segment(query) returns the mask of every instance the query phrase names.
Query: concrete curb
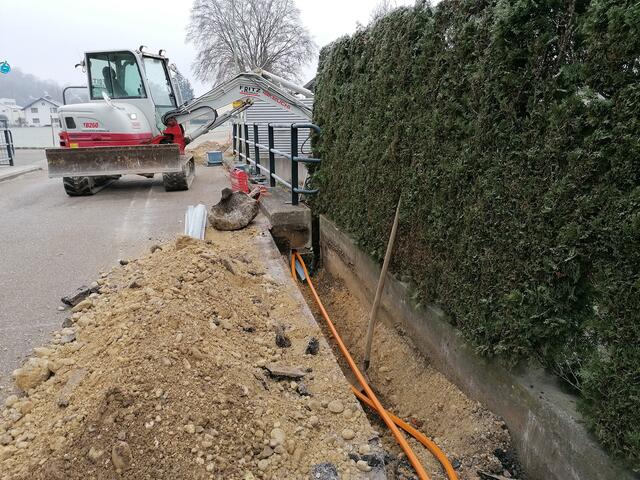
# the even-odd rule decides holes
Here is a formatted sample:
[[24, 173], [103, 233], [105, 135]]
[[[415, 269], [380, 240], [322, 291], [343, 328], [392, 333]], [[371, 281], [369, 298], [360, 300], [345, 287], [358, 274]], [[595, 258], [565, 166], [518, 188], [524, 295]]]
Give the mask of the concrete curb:
[[291, 204], [291, 194], [276, 187], [269, 188], [269, 194], [265, 196], [261, 197], [259, 205], [262, 212], [271, 224], [270, 232], [277, 244], [287, 250], [304, 248], [310, 240], [311, 226], [311, 211], [305, 206], [301, 204], [295, 206]]
[[8, 167], [12, 169], [11, 171], [3, 172], [0, 168], [0, 182], [7, 180], [9, 180], [30, 172], [41, 170], [44, 168], [38, 165], [30, 165], [23, 167]]
[[[630, 480], [639, 478], [606, 453], [584, 426], [584, 422], [575, 407], [575, 398], [560, 391], [554, 378], [540, 370], [510, 371], [494, 361], [478, 356], [473, 349], [447, 320], [444, 312], [434, 305], [419, 307], [412, 302], [410, 285], [401, 282], [388, 273], [380, 311], [381, 319], [391, 325], [401, 324], [418, 349], [428, 358], [431, 364], [471, 398], [480, 402], [503, 419], [508, 426], [521, 463], [530, 479], [559, 480]], [[350, 290], [370, 305], [378, 281], [380, 266], [358, 248], [353, 239], [325, 217], [320, 216], [322, 263], [329, 272], [343, 279]]]

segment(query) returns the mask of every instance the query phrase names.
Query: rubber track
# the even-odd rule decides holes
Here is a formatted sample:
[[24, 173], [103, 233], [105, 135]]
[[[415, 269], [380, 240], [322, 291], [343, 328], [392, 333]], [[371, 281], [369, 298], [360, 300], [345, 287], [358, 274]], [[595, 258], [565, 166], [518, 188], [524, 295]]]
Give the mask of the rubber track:
[[163, 173], [163, 183], [166, 191], [181, 191], [188, 190], [192, 182], [195, 175], [195, 169], [194, 160], [190, 159], [185, 165], [184, 171], [172, 173]]
[[63, 182], [64, 188], [68, 196], [88, 196], [92, 195], [96, 192], [95, 185], [93, 178], [84, 176], [86, 177], [63, 177]]

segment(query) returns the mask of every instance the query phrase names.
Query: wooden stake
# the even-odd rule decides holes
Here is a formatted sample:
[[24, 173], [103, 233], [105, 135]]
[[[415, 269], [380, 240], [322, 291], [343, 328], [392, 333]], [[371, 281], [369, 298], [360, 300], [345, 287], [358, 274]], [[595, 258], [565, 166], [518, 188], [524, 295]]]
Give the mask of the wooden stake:
[[395, 216], [386, 251], [378, 283], [372, 308], [370, 314], [367, 331], [365, 352], [364, 361], [364, 368], [365, 370], [369, 369], [373, 337], [377, 314], [378, 309], [384, 287], [387, 272], [396, 236], [399, 220], [399, 216], [401, 205], [401, 198], [399, 198], [395, 214]]

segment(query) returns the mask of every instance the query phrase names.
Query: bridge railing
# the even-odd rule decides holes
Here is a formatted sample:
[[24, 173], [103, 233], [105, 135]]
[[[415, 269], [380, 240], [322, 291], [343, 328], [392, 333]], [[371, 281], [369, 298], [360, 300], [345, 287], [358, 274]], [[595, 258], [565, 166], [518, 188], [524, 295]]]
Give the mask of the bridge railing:
[[[299, 187], [298, 163], [309, 164], [320, 163], [321, 159], [299, 155], [298, 129], [312, 129], [316, 134], [320, 134], [320, 129], [317, 125], [310, 123], [295, 123], [291, 124], [277, 123], [258, 124], [234, 123], [232, 129], [233, 154], [254, 166], [256, 173], [262, 172], [268, 176], [270, 186], [275, 187], [278, 183], [291, 190], [291, 200], [293, 205], [298, 205], [300, 194], [309, 195], [317, 193], [318, 189], [307, 189]], [[290, 153], [284, 152], [275, 148], [274, 133], [275, 129], [288, 129], [290, 133], [290, 142], [291, 148]], [[289, 182], [276, 173], [276, 156], [282, 157], [289, 160], [291, 165], [291, 182]], [[262, 125], [267, 127], [267, 144], [260, 143], [259, 129]], [[261, 164], [261, 152], [265, 152], [268, 156], [268, 168]], [[253, 146], [253, 156], [249, 153]]]
[[8, 127], [7, 122], [0, 120], [0, 165], [7, 165], [12, 166], [14, 165], [15, 151], [13, 140], [12, 132]]

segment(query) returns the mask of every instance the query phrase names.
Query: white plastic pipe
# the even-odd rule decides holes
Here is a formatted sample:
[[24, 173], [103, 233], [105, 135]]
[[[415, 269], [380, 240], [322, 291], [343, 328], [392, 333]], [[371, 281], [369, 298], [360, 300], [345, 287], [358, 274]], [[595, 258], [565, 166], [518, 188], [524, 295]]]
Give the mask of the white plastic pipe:
[[207, 214], [205, 204], [199, 204], [196, 206], [189, 205], [185, 215], [185, 234], [197, 239], [204, 240], [205, 231], [207, 219]]

